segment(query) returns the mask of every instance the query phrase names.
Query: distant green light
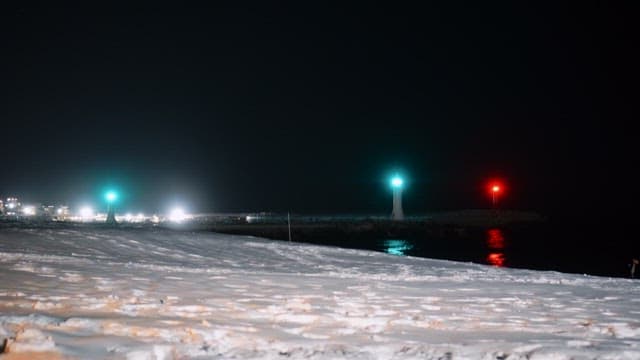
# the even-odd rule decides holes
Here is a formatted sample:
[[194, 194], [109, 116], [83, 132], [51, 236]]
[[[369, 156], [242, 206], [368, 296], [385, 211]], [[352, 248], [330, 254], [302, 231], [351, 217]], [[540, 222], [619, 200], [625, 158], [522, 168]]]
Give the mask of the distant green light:
[[403, 179], [399, 176], [394, 176], [391, 180], [391, 186], [394, 188], [401, 188], [403, 185]]
[[105, 194], [105, 200], [106, 198], [107, 202], [112, 203], [117, 200], [118, 195], [117, 194], [115, 191], [110, 191]]

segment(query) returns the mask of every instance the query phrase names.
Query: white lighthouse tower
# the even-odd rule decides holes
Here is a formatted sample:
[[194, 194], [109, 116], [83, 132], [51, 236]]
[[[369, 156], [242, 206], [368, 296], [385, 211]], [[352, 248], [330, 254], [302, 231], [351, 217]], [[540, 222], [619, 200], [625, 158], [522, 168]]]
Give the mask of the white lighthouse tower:
[[391, 186], [393, 190], [393, 208], [391, 216], [393, 220], [399, 221], [404, 220], [404, 215], [402, 207], [402, 190], [404, 185], [404, 181], [399, 175], [395, 175], [391, 180]]
[[105, 198], [108, 204], [108, 209], [106, 223], [109, 224], [113, 225], [117, 224], [117, 222], [115, 216], [115, 208], [114, 204], [118, 198], [118, 194], [114, 191], [109, 191], [105, 194]]

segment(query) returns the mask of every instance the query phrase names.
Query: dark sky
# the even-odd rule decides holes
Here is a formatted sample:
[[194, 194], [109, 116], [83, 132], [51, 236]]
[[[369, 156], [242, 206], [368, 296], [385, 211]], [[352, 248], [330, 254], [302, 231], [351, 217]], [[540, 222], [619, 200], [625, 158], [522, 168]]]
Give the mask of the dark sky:
[[506, 207], [554, 212], [613, 212], [633, 205], [638, 186], [636, 148], [637, 136], [630, 128], [637, 96], [638, 60], [634, 10], [586, 0], [575, 4], [526, 2], [419, 2], [420, 6], [390, 2], [328, 5], [324, 2], [248, 3], [234, 2], [194, 6], [153, 2], [143, 6], [87, 5], [80, 7], [49, 5], [4, 5], [1, 13], [0, 110], [2, 145], [0, 196], [16, 195], [35, 202], [98, 203], [101, 190], [114, 185], [123, 193], [122, 208], [156, 211], [178, 201], [197, 211], [291, 211], [301, 213], [390, 212], [391, 196], [386, 183], [389, 174], [401, 170], [409, 179], [404, 202], [407, 212], [483, 207], [490, 204], [484, 190], [486, 180], [501, 177], [509, 189], [501, 204]]

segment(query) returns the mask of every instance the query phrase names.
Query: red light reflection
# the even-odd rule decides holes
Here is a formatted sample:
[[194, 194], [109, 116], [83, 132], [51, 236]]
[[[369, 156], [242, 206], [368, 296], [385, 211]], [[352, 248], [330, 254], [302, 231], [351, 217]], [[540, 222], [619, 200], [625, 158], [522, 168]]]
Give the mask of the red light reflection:
[[502, 253], [490, 253], [487, 257], [487, 262], [492, 265], [499, 267], [500, 267], [504, 266], [505, 260], [504, 254]]
[[487, 244], [490, 249], [503, 249], [504, 247], [504, 237], [502, 231], [499, 229], [491, 229], [487, 231], [488, 238], [487, 236]]
[[[505, 248], [505, 239], [502, 230], [498, 229], [488, 229], [487, 232], [487, 247], [491, 250], [501, 250]], [[486, 258], [487, 263], [494, 266], [500, 267], [504, 266], [506, 261], [505, 254], [501, 252], [490, 252]]]

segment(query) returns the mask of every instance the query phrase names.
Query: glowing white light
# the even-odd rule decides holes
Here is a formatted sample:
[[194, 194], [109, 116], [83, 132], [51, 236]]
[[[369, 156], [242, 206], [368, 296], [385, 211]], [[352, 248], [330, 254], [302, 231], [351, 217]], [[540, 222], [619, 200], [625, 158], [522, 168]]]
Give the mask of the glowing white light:
[[14, 209], [15, 207], [15, 203], [11, 202], [10, 201], [7, 205], [8, 208], [10, 209]]
[[60, 206], [56, 211], [57, 215], [60, 217], [65, 217], [69, 215], [69, 210], [67, 206]]
[[131, 221], [132, 219], [132, 215], [131, 213], [127, 213], [125, 216], [126, 221]]
[[87, 206], [80, 208], [80, 216], [84, 219], [89, 219], [93, 217], [94, 217], [94, 212], [92, 208], [88, 206]]
[[36, 214], [36, 208], [33, 206], [27, 206], [23, 207], [22, 211], [25, 216], [32, 216]]
[[169, 221], [176, 222], [180, 222], [186, 219], [187, 215], [186, 214], [182, 208], [176, 208], [172, 209], [168, 217]]
[[145, 217], [143, 213], [138, 213], [136, 216], [137, 221], [143, 221]]
[[154, 223], [158, 223], [160, 222], [160, 218], [156, 215], [153, 215], [151, 221]]

